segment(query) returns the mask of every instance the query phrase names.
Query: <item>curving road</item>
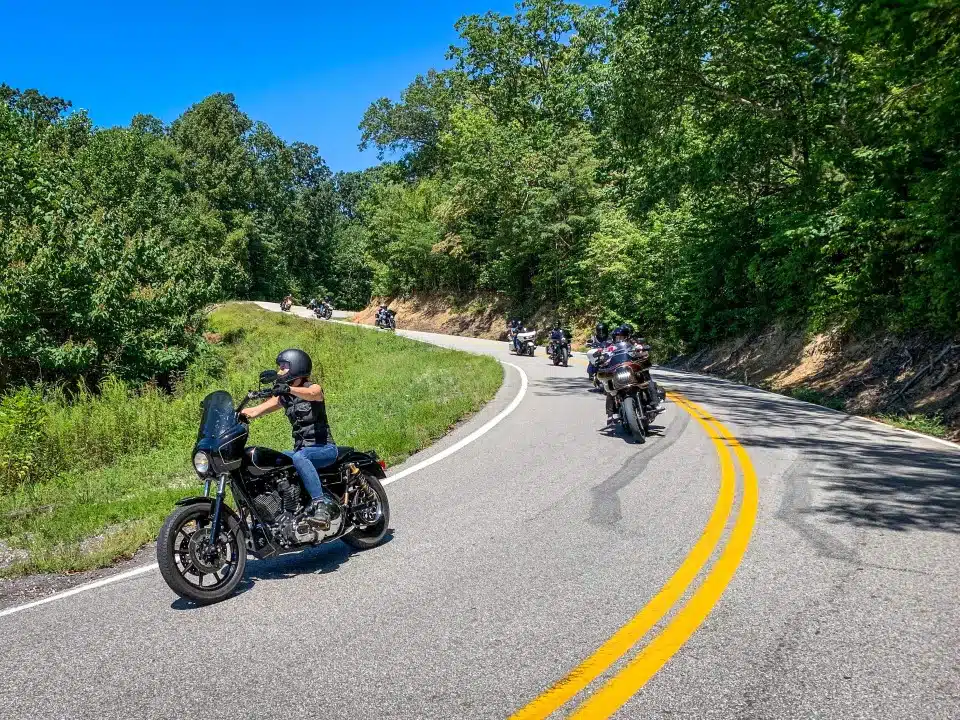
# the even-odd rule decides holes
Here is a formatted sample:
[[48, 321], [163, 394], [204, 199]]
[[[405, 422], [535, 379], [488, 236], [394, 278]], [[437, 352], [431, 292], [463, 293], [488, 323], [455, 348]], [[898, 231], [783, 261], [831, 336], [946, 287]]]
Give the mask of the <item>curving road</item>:
[[[658, 434], [639, 447], [605, 429], [602, 398], [589, 391], [581, 358], [571, 368], [554, 368], [542, 356], [515, 359], [501, 342], [405, 332], [416, 339], [494, 356], [506, 362], [504, 386], [488, 407], [431, 449], [390, 472], [393, 477], [469, 437], [456, 452], [391, 483], [393, 540], [375, 550], [356, 555], [340, 544], [249, 565], [243, 593], [219, 605], [197, 609], [178, 601], [154, 571], [0, 617], [0, 718], [529, 718], [536, 717], [709, 718], [960, 718], [960, 453], [956, 448], [797, 401], [700, 376], [661, 371], [658, 378], [673, 392]], [[512, 411], [476, 436], [519, 397], [526, 376], [526, 390]]]

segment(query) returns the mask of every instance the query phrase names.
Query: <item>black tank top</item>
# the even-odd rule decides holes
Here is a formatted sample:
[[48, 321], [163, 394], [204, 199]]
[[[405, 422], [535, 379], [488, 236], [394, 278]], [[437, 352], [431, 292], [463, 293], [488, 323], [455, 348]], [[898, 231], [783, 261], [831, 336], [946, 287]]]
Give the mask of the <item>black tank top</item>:
[[[279, 401], [291, 423], [295, 450], [326, 444], [334, 442], [328, 421], [324, 401], [309, 401], [292, 395], [286, 396], [280, 396]], [[302, 387], [309, 387], [314, 384], [306, 381]]]

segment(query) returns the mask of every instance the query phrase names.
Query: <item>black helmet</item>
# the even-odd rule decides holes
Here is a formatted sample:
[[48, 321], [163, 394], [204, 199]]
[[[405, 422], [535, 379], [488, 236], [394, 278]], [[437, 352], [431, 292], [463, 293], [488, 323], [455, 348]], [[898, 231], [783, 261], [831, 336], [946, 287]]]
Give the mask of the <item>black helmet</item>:
[[287, 365], [289, 369], [288, 373], [282, 377], [284, 382], [289, 382], [298, 378], [307, 378], [310, 374], [312, 370], [312, 362], [310, 356], [300, 349], [292, 348], [283, 351], [277, 356], [276, 360], [277, 366]]
[[621, 328], [626, 338], [631, 338], [634, 332], [632, 327], [629, 323], [625, 323]]
[[632, 333], [632, 329], [629, 325], [625, 325], [618, 326], [613, 332], [614, 339], [619, 337], [624, 340], [629, 339]]
[[608, 327], [606, 323], [602, 322], [597, 322], [595, 329], [595, 337], [598, 339], [604, 339], [608, 337], [609, 333]]

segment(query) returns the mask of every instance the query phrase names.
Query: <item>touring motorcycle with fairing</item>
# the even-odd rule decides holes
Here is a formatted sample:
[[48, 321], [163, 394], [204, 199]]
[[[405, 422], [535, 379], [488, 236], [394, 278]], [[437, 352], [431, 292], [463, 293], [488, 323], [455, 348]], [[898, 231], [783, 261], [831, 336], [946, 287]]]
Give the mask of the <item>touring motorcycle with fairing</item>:
[[[329, 530], [319, 531], [306, 521], [310, 498], [288, 455], [266, 447], [247, 446], [249, 426], [241, 411], [249, 401], [271, 397], [270, 388], [249, 392], [236, 408], [230, 394], [220, 389], [203, 399], [200, 426], [193, 452], [193, 467], [204, 484], [203, 495], [181, 499], [163, 524], [158, 538], [157, 555], [161, 574], [172, 590], [182, 597], [201, 605], [223, 600], [233, 592], [242, 579], [248, 554], [260, 559], [340, 540], [361, 551], [383, 543], [389, 524], [389, 502], [383, 486], [385, 465], [373, 451], [361, 452], [349, 447], [340, 447], [336, 462], [319, 471], [331, 520]], [[261, 372], [261, 385], [274, 383], [278, 379], [275, 370]], [[233, 508], [227, 501], [228, 488], [233, 500]]]
[[607, 347], [596, 355], [596, 379], [602, 389], [612, 400], [622, 426], [628, 430], [636, 442], [645, 443], [651, 424], [660, 412], [660, 392], [650, 374], [650, 345], [624, 340]]

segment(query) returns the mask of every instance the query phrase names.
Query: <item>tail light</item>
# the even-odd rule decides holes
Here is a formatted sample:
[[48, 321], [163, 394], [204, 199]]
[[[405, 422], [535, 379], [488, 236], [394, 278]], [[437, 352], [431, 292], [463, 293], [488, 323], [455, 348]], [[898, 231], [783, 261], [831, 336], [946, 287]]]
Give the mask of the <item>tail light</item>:
[[384, 460], [377, 459], [377, 463], [381, 468], [381, 469], [385, 471], [387, 466]]

